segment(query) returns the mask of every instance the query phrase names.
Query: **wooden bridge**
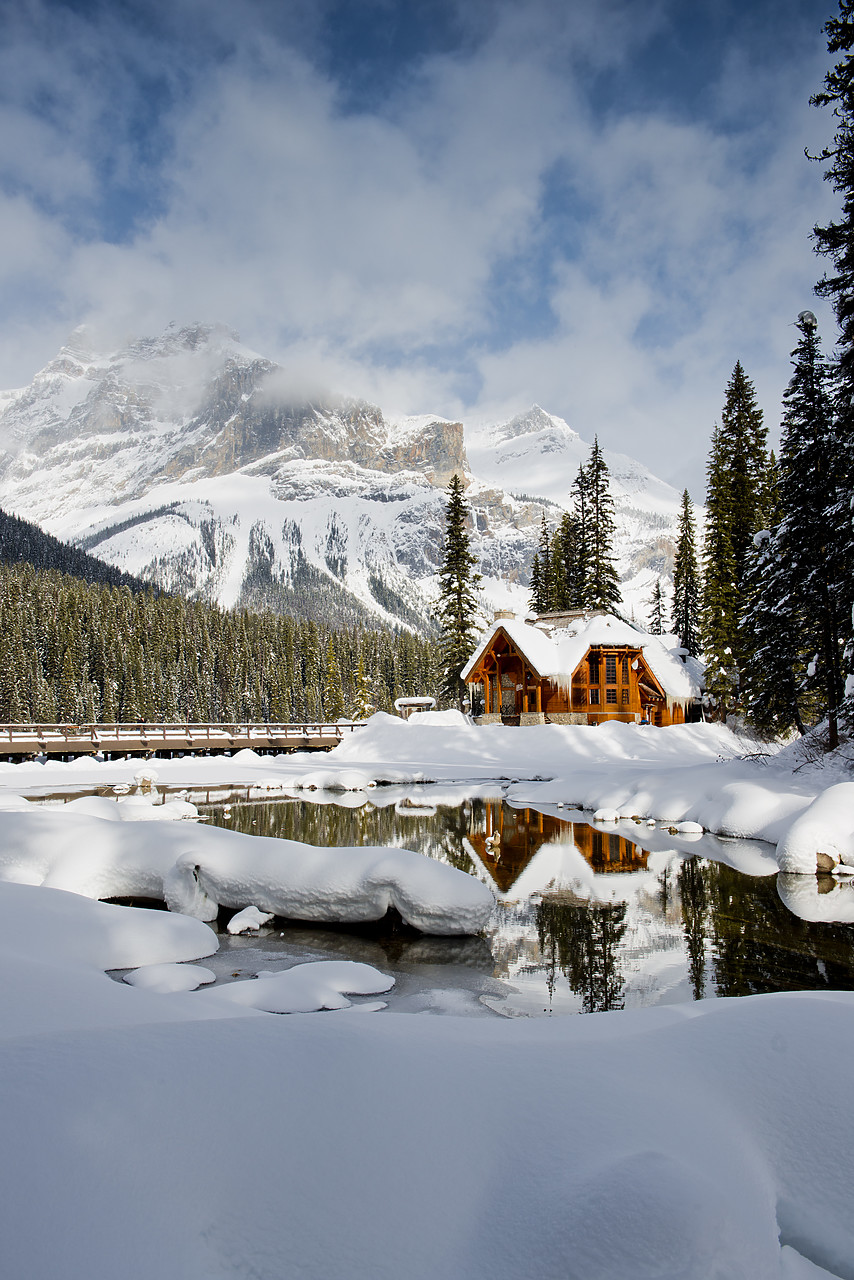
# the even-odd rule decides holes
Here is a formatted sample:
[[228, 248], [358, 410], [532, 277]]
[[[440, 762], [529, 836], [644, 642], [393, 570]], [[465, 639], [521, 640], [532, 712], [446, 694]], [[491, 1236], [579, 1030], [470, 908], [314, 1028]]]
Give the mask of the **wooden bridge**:
[[33, 758], [39, 756], [70, 757], [101, 754], [105, 757], [135, 755], [218, 754], [247, 748], [260, 752], [286, 752], [302, 750], [327, 750], [337, 745], [345, 735], [361, 727], [360, 722], [287, 724], [275, 723], [242, 722], [206, 724], [127, 723], [117, 724], [0, 724], [0, 756], [9, 759]]

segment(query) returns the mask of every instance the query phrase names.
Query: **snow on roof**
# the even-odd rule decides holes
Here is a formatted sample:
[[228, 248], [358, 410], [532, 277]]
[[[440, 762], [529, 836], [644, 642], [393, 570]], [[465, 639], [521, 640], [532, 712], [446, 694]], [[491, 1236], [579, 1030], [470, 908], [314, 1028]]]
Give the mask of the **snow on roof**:
[[642, 650], [644, 659], [668, 699], [676, 701], [689, 701], [701, 697], [700, 665], [690, 659], [690, 666], [681, 660], [678, 637], [670, 635], [655, 636], [613, 615], [598, 614], [575, 618], [562, 625], [532, 625], [517, 618], [500, 618], [493, 623], [461, 674], [465, 681], [483, 655], [497, 631], [502, 629], [538, 675], [560, 686], [569, 685], [573, 674], [591, 646], [628, 647]]

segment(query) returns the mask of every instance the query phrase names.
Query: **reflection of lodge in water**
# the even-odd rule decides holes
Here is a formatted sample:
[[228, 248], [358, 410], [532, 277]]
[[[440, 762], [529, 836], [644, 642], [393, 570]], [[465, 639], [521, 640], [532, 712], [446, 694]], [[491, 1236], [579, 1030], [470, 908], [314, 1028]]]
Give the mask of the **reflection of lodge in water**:
[[573, 822], [528, 809], [513, 810], [500, 803], [486, 802], [485, 807], [485, 830], [469, 833], [470, 843], [501, 893], [508, 891], [544, 844], [573, 843], [596, 873], [619, 872], [633, 872], [646, 868], [648, 854], [621, 835], [596, 829], [584, 822]]

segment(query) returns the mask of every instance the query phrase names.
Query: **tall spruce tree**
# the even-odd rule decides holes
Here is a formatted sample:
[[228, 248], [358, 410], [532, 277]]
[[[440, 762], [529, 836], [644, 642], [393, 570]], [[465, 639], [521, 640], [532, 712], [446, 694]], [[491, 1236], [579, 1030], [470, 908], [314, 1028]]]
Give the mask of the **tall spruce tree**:
[[[831, 106], [837, 126], [833, 141], [817, 158], [826, 165], [824, 177], [843, 200], [839, 219], [813, 229], [816, 251], [828, 258], [834, 271], [819, 282], [815, 292], [832, 301], [840, 331], [835, 382], [836, 431], [842, 472], [838, 479], [836, 516], [840, 541], [844, 541], [847, 564], [854, 562], [854, 385], [854, 54], [854, 0], [839, 0], [839, 16], [824, 24], [829, 53], [842, 55], [826, 75], [824, 89], [810, 99], [815, 106]], [[849, 571], [837, 585], [836, 592], [847, 640], [845, 659], [849, 672], [854, 672], [851, 625], [854, 602], [854, 575]], [[848, 677], [842, 715], [849, 729], [854, 728], [854, 675]]]
[[609, 471], [596, 436], [586, 470], [587, 503], [589, 515], [589, 573], [587, 587], [587, 607], [607, 610], [620, 605], [621, 597], [618, 575], [613, 560], [613, 542], [616, 529], [614, 506], [609, 487]]
[[660, 578], [657, 577], [649, 603], [650, 607], [649, 632], [654, 635], [662, 635], [664, 631], [664, 617], [665, 613], [663, 592]]
[[721, 425], [714, 430], [708, 468], [707, 516], [702, 624], [703, 647], [707, 658], [706, 683], [722, 718], [740, 702], [741, 674], [748, 659], [746, 639], [741, 633], [741, 620], [745, 605], [747, 563], [755, 533], [762, 527], [768, 501], [766, 431], [753, 386], [738, 361], [727, 386]]
[[701, 587], [696, 550], [693, 507], [689, 493], [685, 488], [682, 497], [678, 535], [674, 562], [673, 595], [671, 614], [671, 626], [674, 633], [679, 636], [681, 644], [693, 657], [699, 654], [700, 598]]
[[532, 566], [530, 606], [536, 614], [547, 612], [552, 606], [552, 584], [551, 541], [544, 510], [542, 516], [538, 547]]
[[[794, 724], [802, 733], [805, 719], [827, 715], [830, 746], [838, 744], [838, 714], [843, 695], [843, 649], [847, 632], [848, 540], [845, 517], [847, 459], [834, 414], [830, 391], [830, 370], [821, 352], [815, 315], [803, 311], [796, 322], [802, 336], [792, 354], [794, 372], [784, 396], [781, 455], [776, 489], [778, 524], [768, 536], [768, 549], [758, 553], [750, 609], [744, 621], [755, 651], [750, 682], [754, 693], [748, 710], [759, 727], [782, 731]], [[778, 690], [762, 688], [764, 683], [776, 683]]]
[[804, 701], [802, 685], [806, 669], [801, 642], [797, 600], [790, 592], [776, 531], [762, 530], [755, 537], [753, 554], [748, 558], [747, 587], [750, 604], [744, 618], [744, 630], [747, 637], [748, 657], [742, 676], [741, 695], [747, 717], [759, 732], [768, 736], [785, 733], [794, 726], [800, 733], [804, 731], [802, 712]]
[[471, 551], [467, 523], [468, 513], [462, 480], [456, 473], [448, 484], [445, 520], [445, 537], [439, 579], [440, 589], [436, 612], [440, 625], [440, 657], [442, 668], [442, 692], [449, 700], [458, 704], [461, 710], [466, 691], [459, 674], [476, 647], [478, 623], [478, 609], [475, 590], [481, 576], [475, 572], [476, 558]]

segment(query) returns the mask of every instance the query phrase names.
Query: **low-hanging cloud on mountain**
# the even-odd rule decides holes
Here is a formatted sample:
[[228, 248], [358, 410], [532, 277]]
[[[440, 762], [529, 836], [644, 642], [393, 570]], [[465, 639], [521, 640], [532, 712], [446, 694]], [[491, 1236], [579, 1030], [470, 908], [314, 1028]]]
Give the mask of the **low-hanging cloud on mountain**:
[[[86, 319], [109, 342], [194, 319], [224, 321], [289, 372], [292, 396], [300, 386], [378, 400], [395, 412], [515, 411], [535, 400], [672, 477], [698, 478], [730, 368], [741, 357], [773, 422], [788, 372], [789, 322], [810, 299], [820, 269], [807, 240], [811, 226], [833, 214], [833, 195], [802, 153], [825, 142], [831, 123], [806, 105], [826, 67], [821, 5], [761, 4], [722, 35], [708, 3], [695, 9], [697, 35], [718, 31], [719, 51], [678, 45], [692, 34], [675, 4], [592, 4], [432, 3], [420, 29], [395, 0], [339, 4], [197, 3], [75, 6], [22, 0], [11, 7], [0, 70], [5, 99], [0, 117], [0, 382], [26, 382], [76, 323]], [[756, 34], [760, 12], [780, 30]]]

